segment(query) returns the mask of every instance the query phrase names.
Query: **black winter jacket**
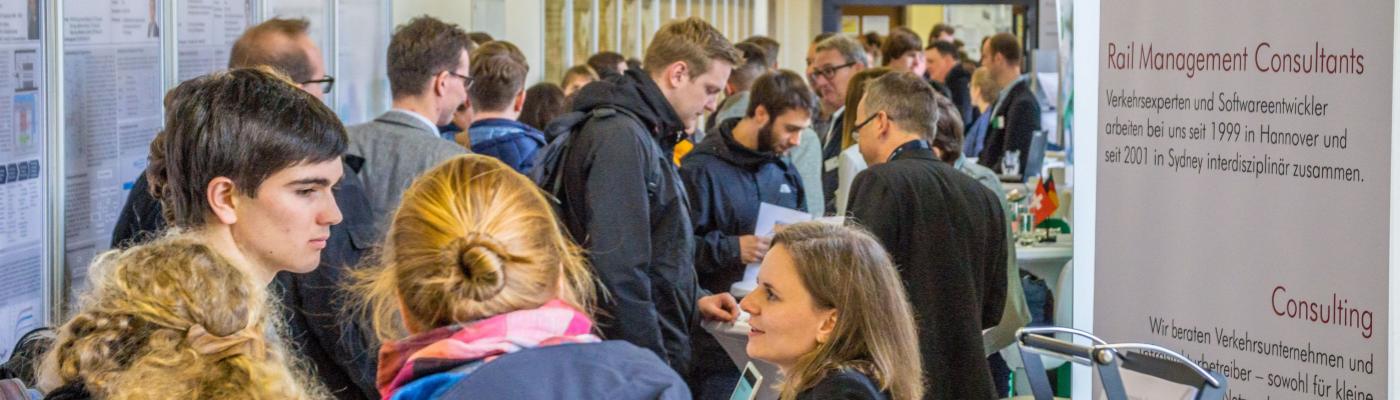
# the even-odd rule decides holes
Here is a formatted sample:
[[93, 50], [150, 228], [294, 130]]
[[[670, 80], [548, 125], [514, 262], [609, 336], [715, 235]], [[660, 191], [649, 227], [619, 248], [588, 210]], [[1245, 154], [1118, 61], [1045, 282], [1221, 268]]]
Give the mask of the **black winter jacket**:
[[644, 72], [628, 70], [625, 74], [593, 83], [582, 89], [574, 99], [575, 112], [593, 113], [580, 129], [569, 135], [572, 143], [560, 166], [564, 186], [561, 195], [564, 222], [572, 236], [587, 250], [588, 260], [609, 294], [602, 302], [598, 323], [607, 338], [624, 340], [653, 352], [683, 375], [690, 364], [690, 335], [698, 320], [696, 303], [699, 293], [693, 263], [694, 252], [693, 233], [685, 192], [672, 160], [673, 148], [684, 135], [684, 124], [654, 82]]

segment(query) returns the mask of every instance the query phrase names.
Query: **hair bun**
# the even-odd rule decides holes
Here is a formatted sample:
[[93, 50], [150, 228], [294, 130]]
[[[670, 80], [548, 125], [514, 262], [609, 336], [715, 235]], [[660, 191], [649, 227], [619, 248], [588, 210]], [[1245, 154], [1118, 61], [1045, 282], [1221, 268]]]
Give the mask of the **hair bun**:
[[459, 269], [463, 274], [464, 279], [461, 283], [461, 288], [467, 297], [477, 301], [484, 301], [499, 293], [505, 287], [504, 266], [509, 258], [502, 243], [488, 234], [472, 233], [454, 241], [448, 248], [455, 256]]

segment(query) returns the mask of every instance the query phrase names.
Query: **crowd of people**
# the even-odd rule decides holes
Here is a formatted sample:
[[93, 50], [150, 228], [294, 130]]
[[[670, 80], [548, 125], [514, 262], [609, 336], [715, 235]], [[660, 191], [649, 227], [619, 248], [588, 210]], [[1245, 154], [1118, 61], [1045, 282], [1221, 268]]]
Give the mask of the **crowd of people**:
[[[108, 252], [94, 261], [89, 289], [42, 356], [33, 383], [49, 399], [207, 398], [268, 399], [604, 398], [637, 399], [729, 399], [741, 372], [699, 322], [747, 320], [749, 357], [778, 366], [782, 376], [768, 377], [784, 399], [981, 399], [1005, 396], [1009, 370], [996, 353], [1029, 318], [1020, 291], [1004, 195], [997, 171], [1009, 150], [1028, 156], [1029, 135], [1039, 128], [1039, 108], [1021, 71], [1023, 52], [1015, 35], [999, 34], [983, 40], [980, 65], [971, 70], [947, 25], [936, 26], [926, 41], [906, 27], [874, 39], [823, 33], [808, 45], [805, 74], [781, 68], [775, 40], [760, 35], [735, 43], [697, 17], [660, 26], [640, 61], [605, 51], [566, 71], [559, 81], [525, 87], [531, 64], [515, 45], [423, 15], [395, 28], [386, 57], [393, 109], [366, 123], [346, 127], [322, 100], [331, 81], [305, 20], [272, 19], [246, 30], [231, 50], [229, 69], [185, 81], [165, 95], [165, 125], [150, 145], [150, 162], [126, 200]], [[845, 225], [808, 221], [783, 227], [770, 237], [754, 234], [762, 203], [823, 215], [846, 216]], [[758, 263], [756, 289], [737, 300], [728, 290]]]

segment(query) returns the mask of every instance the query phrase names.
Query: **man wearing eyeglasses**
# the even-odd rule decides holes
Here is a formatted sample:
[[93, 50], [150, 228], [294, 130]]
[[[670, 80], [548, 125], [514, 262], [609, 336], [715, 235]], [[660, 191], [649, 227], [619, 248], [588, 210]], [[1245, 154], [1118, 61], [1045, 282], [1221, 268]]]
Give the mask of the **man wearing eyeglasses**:
[[999, 325], [1006, 301], [1008, 244], [1003, 210], [996, 193], [939, 159], [930, 144], [936, 137], [936, 127], [943, 118], [956, 118], [935, 107], [937, 95], [923, 78], [907, 72], [892, 72], [866, 83], [865, 95], [850, 117], [860, 119], [853, 129], [860, 135], [858, 147], [869, 167], [854, 178], [850, 198], [850, 221], [865, 227], [880, 240], [898, 269], [915, 310], [924, 369], [927, 399], [997, 399], [982, 341], [982, 330]]
[[347, 128], [350, 141], [349, 153], [366, 159], [361, 174], [368, 192], [378, 231], [383, 232], [403, 193], [417, 176], [443, 161], [466, 152], [465, 148], [441, 137], [437, 127], [449, 123], [456, 109], [468, 99], [468, 89], [471, 85], [469, 51], [472, 41], [460, 27], [423, 15], [397, 27], [388, 48], [388, 75], [392, 97], [392, 109], [372, 121]]
[[835, 213], [835, 192], [839, 182], [838, 176], [839, 156], [841, 149], [841, 130], [845, 100], [850, 80], [857, 73], [867, 68], [867, 57], [862, 45], [845, 35], [835, 35], [817, 43], [813, 57], [808, 69], [810, 82], [820, 98], [822, 115], [814, 122], [823, 150], [822, 187], [827, 215]]

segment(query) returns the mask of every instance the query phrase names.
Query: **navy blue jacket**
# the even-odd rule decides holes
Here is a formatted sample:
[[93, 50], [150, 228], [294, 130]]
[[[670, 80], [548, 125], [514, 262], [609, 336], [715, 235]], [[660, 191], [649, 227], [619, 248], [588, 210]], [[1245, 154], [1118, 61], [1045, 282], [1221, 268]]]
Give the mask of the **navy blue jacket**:
[[731, 284], [742, 279], [745, 266], [740, 257], [739, 236], [754, 234], [760, 205], [765, 202], [783, 207], [806, 211], [802, 183], [796, 168], [776, 154], [760, 152], [744, 147], [733, 138], [733, 129], [741, 119], [733, 118], [723, 122], [700, 144], [682, 160], [680, 171], [686, 187], [691, 206], [691, 218], [695, 226], [696, 247], [695, 266], [701, 287], [713, 293], [727, 292]]
[[[332, 193], [343, 215], [342, 223], [330, 227], [330, 235], [317, 269], [304, 274], [278, 273], [270, 287], [279, 294], [292, 348], [315, 367], [315, 376], [338, 400], [379, 398], [375, 382], [377, 349], [372, 349], [361, 328], [341, 313], [350, 295], [339, 287], [347, 278], [348, 270], [358, 265], [361, 256], [377, 243], [379, 235], [374, 226], [374, 219], [357, 172], [364, 159], [347, 155], [344, 159], [344, 176]], [[161, 205], [149, 192], [144, 172], [136, 181], [123, 207], [113, 233], [112, 248], [124, 248], [138, 245], [157, 237], [165, 228]]]
[[606, 341], [601, 343], [565, 344], [528, 349], [506, 355], [483, 365], [470, 375], [447, 390], [437, 398], [448, 399], [490, 398], [523, 400], [548, 399], [686, 400], [691, 398], [689, 390], [682, 379], [653, 353], [622, 341]]
[[474, 153], [486, 155], [496, 158], [518, 171], [523, 173], [533, 168], [535, 153], [546, 144], [545, 136], [539, 130], [514, 120], [493, 118], [474, 121], [468, 130], [471, 140], [471, 149]]

